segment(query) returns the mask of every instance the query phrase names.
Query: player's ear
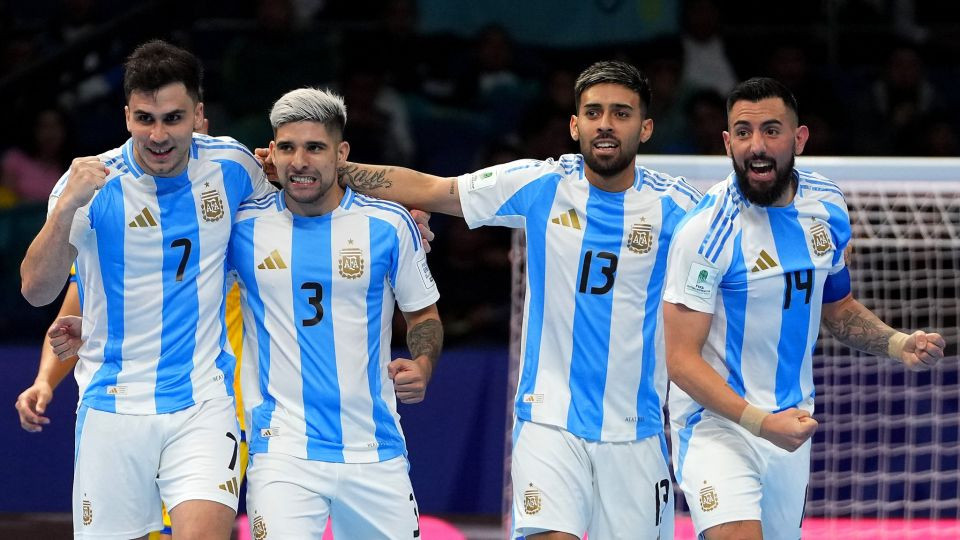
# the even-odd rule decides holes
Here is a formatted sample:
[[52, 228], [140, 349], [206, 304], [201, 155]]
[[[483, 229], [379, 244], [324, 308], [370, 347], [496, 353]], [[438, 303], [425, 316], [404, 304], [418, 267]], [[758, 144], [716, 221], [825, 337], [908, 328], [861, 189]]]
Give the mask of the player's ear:
[[795, 147], [794, 152], [796, 156], [802, 154], [804, 148], [807, 141], [809, 137], [809, 132], [808, 127], [804, 125], [800, 125], [797, 129], [795, 136]]
[[570, 132], [571, 138], [575, 141], [579, 141], [578, 122], [578, 117], [575, 115], [571, 115], [570, 124]]
[[648, 141], [652, 135], [654, 130], [654, 122], [652, 118], [645, 118], [642, 122], [640, 134], [640, 142], [644, 143]]
[[343, 165], [347, 160], [349, 154], [350, 146], [347, 141], [342, 141], [338, 144], [337, 151], [337, 166], [339, 167]]

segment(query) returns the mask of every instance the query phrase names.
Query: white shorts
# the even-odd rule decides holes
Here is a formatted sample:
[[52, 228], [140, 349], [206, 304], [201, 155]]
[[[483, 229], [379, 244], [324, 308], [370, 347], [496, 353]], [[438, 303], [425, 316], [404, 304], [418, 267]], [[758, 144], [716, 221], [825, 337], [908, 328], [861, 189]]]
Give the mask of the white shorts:
[[205, 401], [178, 412], [153, 415], [130, 415], [100, 411], [81, 405], [77, 415], [73, 508], [75, 538], [124, 539], [137, 538], [162, 527], [161, 502], [171, 509], [182, 501], [199, 499], [219, 502], [235, 510], [238, 503], [240, 465], [239, 448], [240, 434], [233, 397], [223, 397]]
[[639, 441], [617, 442], [598, 442], [585, 440], [557, 427], [517, 420], [511, 464], [512, 469], [514, 538], [545, 531], [560, 531], [581, 537], [587, 531], [591, 540], [673, 538], [674, 496], [665, 454], [666, 448], [663, 436], [652, 436]]
[[259, 453], [251, 456], [247, 474], [247, 512], [253, 538], [276, 538], [321, 539], [330, 516], [334, 537], [338, 540], [412, 539], [420, 537], [418, 510], [408, 473], [408, 461], [404, 456], [373, 463], [336, 463], [303, 459], [278, 453]]
[[713, 526], [734, 521], [761, 520], [764, 538], [785, 539], [797, 539], [801, 537], [801, 525], [809, 473], [811, 440], [807, 442], [794, 452], [789, 452], [774, 445], [765, 439], [754, 436], [734, 422], [705, 411], [701, 420], [688, 429], [673, 424], [674, 460], [679, 486], [684, 493], [697, 534]]

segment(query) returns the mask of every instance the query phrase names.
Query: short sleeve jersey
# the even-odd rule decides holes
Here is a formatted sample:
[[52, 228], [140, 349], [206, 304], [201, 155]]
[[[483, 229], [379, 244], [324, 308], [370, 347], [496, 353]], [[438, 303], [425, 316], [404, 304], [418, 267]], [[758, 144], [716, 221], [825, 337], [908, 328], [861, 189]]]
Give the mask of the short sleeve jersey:
[[662, 407], [666, 386], [662, 346], [661, 301], [667, 250], [681, 217], [700, 200], [700, 193], [684, 181], [636, 165], [633, 185], [622, 192], [606, 192], [594, 186], [585, 178], [583, 156], [569, 153], [555, 161], [519, 160], [458, 177], [463, 214], [469, 226], [498, 225], [523, 229], [526, 234], [526, 283], [520, 375], [515, 410], [519, 419], [557, 426], [589, 441], [636, 441], [662, 432]]
[[439, 297], [420, 240], [420, 234], [410, 214], [401, 205], [359, 195], [348, 189], [339, 206], [329, 214], [313, 217], [295, 215], [287, 209], [282, 192], [245, 205], [229, 246], [228, 266], [239, 278], [245, 329], [243, 389], [251, 453], [276, 452], [312, 460], [353, 463], [383, 461], [406, 453], [393, 385], [387, 374], [395, 302], [405, 312], [417, 311], [435, 303]]
[[[224, 311], [224, 255], [237, 208], [244, 199], [261, 197], [274, 190], [251, 152], [233, 139], [193, 134], [187, 168], [177, 177], [154, 177], [144, 172], [135, 161], [132, 141], [99, 156], [109, 170], [105, 185], [75, 215], [68, 240], [78, 251], [76, 270], [83, 303], [83, 343], [75, 373], [80, 389], [80, 402], [94, 409], [128, 414], [149, 414], [173, 412], [214, 397], [232, 395], [234, 359], [225, 349]], [[48, 207], [52, 210], [70, 177], [66, 173], [52, 192]]]
[[[765, 207], [750, 203], [741, 194], [734, 174], [710, 189], [681, 225], [670, 251], [664, 300], [714, 315], [701, 355], [727, 382], [732, 389], [753, 405], [772, 412], [800, 405], [812, 408], [813, 386], [812, 351], [819, 333], [824, 284], [828, 276], [844, 270], [843, 252], [851, 236], [848, 212], [841, 190], [832, 182], [815, 173], [797, 171], [797, 191], [793, 201], [785, 207]], [[671, 418], [682, 423], [703, 409], [675, 385], [670, 392]]]

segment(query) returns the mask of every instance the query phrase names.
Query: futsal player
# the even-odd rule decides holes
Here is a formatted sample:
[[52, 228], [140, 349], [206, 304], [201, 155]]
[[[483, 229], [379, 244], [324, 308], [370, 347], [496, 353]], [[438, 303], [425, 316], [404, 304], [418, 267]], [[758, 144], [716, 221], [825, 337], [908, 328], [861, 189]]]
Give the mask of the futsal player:
[[446, 179], [400, 168], [349, 164], [341, 174], [351, 188], [418, 208], [465, 217], [469, 226], [494, 225], [525, 229], [527, 240], [527, 277], [521, 374], [517, 395], [512, 464], [514, 535], [535, 538], [579, 538], [588, 531], [591, 538], [671, 538], [673, 534], [673, 500], [661, 414], [666, 383], [659, 318], [667, 247], [682, 216], [701, 199], [698, 192], [684, 182], [634, 164], [638, 149], [653, 133], [653, 120], [646, 116], [651, 97], [647, 79], [637, 68], [623, 62], [598, 62], [580, 73], [574, 91], [576, 114], [570, 120], [570, 136], [580, 144], [582, 154], [563, 155], [557, 160], [521, 160]]
[[[435, 303], [439, 296], [428, 267], [416, 223], [401, 205], [360, 195], [337, 183], [337, 169], [346, 161], [350, 145], [342, 139], [347, 111], [339, 95], [304, 87], [285, 94], [274, 105], [269, 117], [275, 133], [269, 149], [283, 192], [242, 205], [228, 250], [228, 268], [239, 280], [246, 332], [243, 383], [251, 437], [247, 508], [254, 538], [321, 538], [329, 515], [336, 539], [415, 538], [419, 535], [417, 506], [408, 474], [409, 465], [395, 400], [413, 404], [422, 400], [442, 346], [442, 329]], [[391, 328], [395, 301], [407, 321], [407, 343], [412, 359], [390, 359]]]
[[943, 355], [944, 340], [939, 334], [917, 331], [909, 335], [893, 330], [853, 298], [843, 253], [852, 233], [846, 204], [840, 187], [818, 174], [794, 169], [794, 157], [802, 152], [809, 135], [807, 127], [799, 124], [797, 102], [787, 88], [771, 78], [754, 78], [738, 85], [727, 100], [728, 128], [722, 135], [735, 172], [711, 189], [679, 227], [668, 258], [663, 311], [669, 376], [672, 382], [669, 405], [676, 476], [686, 498], [696, 530], [708, 540], [799, 538], [809, 471], [811, 437], [815, 432], [812, 352], [822, 323], [842, 342], [861, 351], [898, 358], [909, 369], [930, 369]]
[[73, 503], [75, 538], [137, 538], [161, 527], [160, 501], [167, 502], [178, 538], [229, 538], [239, 496], [218, 486], [238, 482], [240, 439], [232, 395], [233, 357], [225, 349], [223, 256], [239, 202], [273, 192], [252, 154], [234, 140], [193, 134], [203, 120], [200, 64], [191, 53], [157, 40], [138, 47], [124, 65], [125, 118], [132, 137], [125, 145], [95, 157], [76, 159], [51, 196], [48, 220], [28, 250], [21, 268], [23, 295], [36, 306], [54, 300], [74, 259], [83, 290], [84, 340], [75, 372], [80, 387]]

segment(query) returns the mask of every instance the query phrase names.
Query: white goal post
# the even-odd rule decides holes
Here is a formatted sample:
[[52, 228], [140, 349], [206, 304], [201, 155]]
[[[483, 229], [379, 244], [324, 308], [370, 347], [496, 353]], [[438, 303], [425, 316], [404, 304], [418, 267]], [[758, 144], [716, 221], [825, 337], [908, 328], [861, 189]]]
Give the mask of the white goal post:
[[[816, 416], [821, 425], [814, 438], [806, 516], [826, 518], [937, 519], [960, 519], [960, 390], [957, 349], [960, 328], [960, 159], [947, 158], [797, 157], [797, 168], [817, 172], [836, 182], [844, 192], [850, 212], [853, 234], [850, 266], [853, 294], [888, 324], [902, 330], [925, 329], [942, 333], [947, 342], [947, 357], [933, 372], [909, 373], [892, 361], [855, 352], [836, 342], [824, 328], [815, 350]], [[505, 523], [510, 519], [509, 464], [513, 403], [518, 369], [525, 275], [523, 233], [515, 233], [511, 256], [514, 265], [507, 417], [504, 508]], [[675, 176], [683, 176], [702, 191], [726, 177], [732, 169], [728, 156], [688, 156], [640, 155], [637, 162], [650, 169]]]

